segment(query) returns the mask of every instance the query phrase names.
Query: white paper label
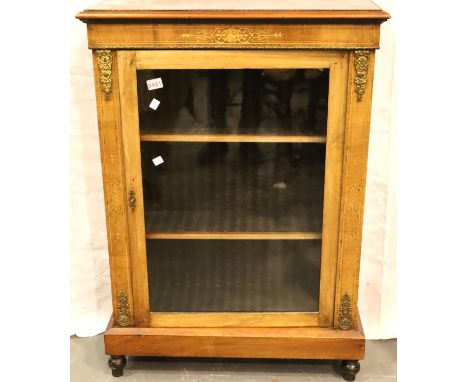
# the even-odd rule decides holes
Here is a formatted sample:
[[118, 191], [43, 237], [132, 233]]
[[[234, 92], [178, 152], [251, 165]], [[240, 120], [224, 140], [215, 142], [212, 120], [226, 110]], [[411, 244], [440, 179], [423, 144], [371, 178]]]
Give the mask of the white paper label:
[[278, 182], [273, 184], [273, 189], [279, 190], [283, 190], [287, 188], [287, 186], [285, 182]]
[[153, 98], [149, 106], [151, 109], [155, 110], [159, 107], [160, 103], [161, 102], [154, 98]]
[[148, 90], [153, 90], [161, 88], [163, 88], [163, 83], [161, 78], [154, 78], [156, 79], [147, 80], [146, 83], [147, 81]]
[[160, 156], [157, 157], [152, 160], [155, 166], [157, 166], [163, 163], [164, 163], [164, 161], [162, 157]]

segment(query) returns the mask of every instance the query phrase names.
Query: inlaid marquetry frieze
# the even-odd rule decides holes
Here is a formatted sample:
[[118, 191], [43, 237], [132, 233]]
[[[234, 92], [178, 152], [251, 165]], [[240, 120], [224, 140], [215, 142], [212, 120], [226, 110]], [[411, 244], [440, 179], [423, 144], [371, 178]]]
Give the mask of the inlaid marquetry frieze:
[[321, 24], [303, 24], [299, 25], [277, 24], [262, 24], [250, 25], [228, 24], [154, 24], [146, 23], [144, 24], [88, 24], [88, 31], [89, 47], [93, 49], [135, 49], [166, 48], [171, 49], [198, 48], [233, 49], [243, 48], [248, 49], [270, 49], [274, 48], [291, 49], [378, 49], [379, 41], [379, 25]]
[[282, 32], [270, 32], [258, 28], [244, 27], [240, 28], [234, 27], [214, 27], [204, 29], [190, 33], [182, 33], [181, 35], [184, 40], [208, 43], [242, 44], [243, 43], [253, 43], [272, 40], [282, 37]]

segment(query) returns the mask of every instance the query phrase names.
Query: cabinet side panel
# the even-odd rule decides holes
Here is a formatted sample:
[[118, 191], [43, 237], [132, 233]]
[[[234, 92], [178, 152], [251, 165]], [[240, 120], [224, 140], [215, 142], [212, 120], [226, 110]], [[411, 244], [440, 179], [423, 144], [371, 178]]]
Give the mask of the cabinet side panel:
[[349, 67], [345, 141], [343, 164], [342, 195], [340, 221], [340, 235], [338, 255], [338, 264], [335, 312], [335, 327], [343, 329], [356, 328], [360, 257], [367, 162], [369, 132], [372, 94], [372, 88], [375, 50], [357, 50], [350, 53]]
[[119, 98], [117, 68], [117, 58], [114, 51], [93, 51], [93, 58], [98, 120], [105, 206], [107, 227], [107, 232], [113, 306], [113, 315], [115, 324], [122, 326], [131, 326], [133, 322], [133, 306], [128, 239], [126, 191], [124, 173]]

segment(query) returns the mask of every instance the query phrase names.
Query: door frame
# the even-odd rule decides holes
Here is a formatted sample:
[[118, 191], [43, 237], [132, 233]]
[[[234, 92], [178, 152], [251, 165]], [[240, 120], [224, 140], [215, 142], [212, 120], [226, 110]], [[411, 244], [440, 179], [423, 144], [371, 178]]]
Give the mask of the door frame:
[[[134, 326], [149, 327], [300, 327], [333, 326], [335, 311], [335, 297], [339, 236], [344, 137], [346, 121], [346, 108], [348, 88], [349, 52], [336, 50], [303, 50], [299, 51], [285, 50], [152, 50], [138, 51], [117, 51], [118, 95], [120, 106], [121, 133], [126, 191], [133, 192], [136, 203], [134, 208], [127, 208], [128, 231]], [[264, 69], [297, 68], [330, 68], [324, 195], [324, 202], [320, 280], [319, 312], [235, 313], [150, 313], [146, 252], [140, 145], [136, 70], [141, 69], [183, 69], [232, 69], [241, 68]]]

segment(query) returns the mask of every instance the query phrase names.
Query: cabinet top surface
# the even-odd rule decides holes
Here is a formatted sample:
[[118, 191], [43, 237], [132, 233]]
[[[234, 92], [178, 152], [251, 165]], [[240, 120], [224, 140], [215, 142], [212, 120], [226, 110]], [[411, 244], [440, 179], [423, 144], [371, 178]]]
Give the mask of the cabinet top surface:
[[217, 0], [213, 1], [203, 0], [105, 0], [95, 5], [90, 7], [76, 16], [83, 21], [97, 20], [128, 19], [187, 19], [198, 18], [219, 19], [234, 18], [243, 19], [247, 18], [278, 19], [294, 18], [315, 19], [369, 19], [382, 21], [389, 18], [388, 14], [370, 0], [262, 0], [258, 1], [246, 0]]

